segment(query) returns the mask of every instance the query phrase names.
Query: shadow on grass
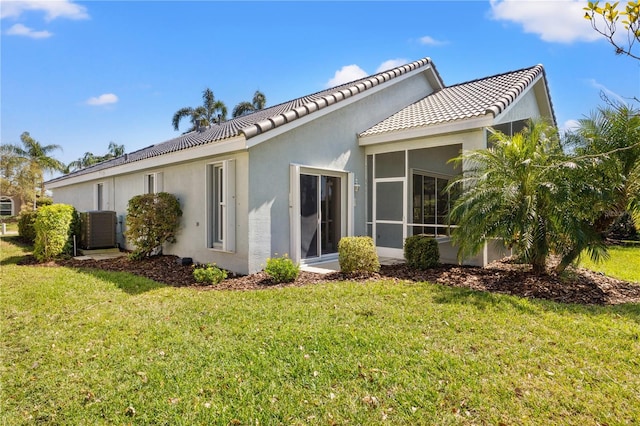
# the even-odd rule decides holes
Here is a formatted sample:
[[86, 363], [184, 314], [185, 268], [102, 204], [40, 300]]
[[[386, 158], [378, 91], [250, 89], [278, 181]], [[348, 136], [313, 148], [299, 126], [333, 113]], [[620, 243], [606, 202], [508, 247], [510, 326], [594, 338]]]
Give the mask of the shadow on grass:
[[454, 287], [443, 285], [439, 285], [439, 293], [433, 297], [434, 303], [443, 304], [455, 304], [472, 306], [479, 310], [495, 309], [499, 305], [508, 305], [523, 313], [534, 313], [537, 309], [524, 299], [503, 294], [498, 294], [487, 291], [475, 290], [462, 287]]
[[71, 268], [78, 272], [100, 280], [113, 283], [117, 288], [130, 295], [137, 295], [160, 288], [168, 287], [167, 285], [156, 281], [126, 272], [122, 272], [83, 268]]
[[440, 304], [452, 304], [472, 306], [479, 310], [486, 311], [497, 309], [501, 306], [509, 306], [522, 313], [533, 314], [540, 312], [549, 311], [594, 317], [599, 316], [620, 316], [640, 324], [640, 304], [634, 303], [627, 303], [614, 305], [567, 303], [535, 297], [524, 297], [520, 295], [501, 294], [493, 292], [441, 285], [438, 294], [433, 297], [433, 302]]

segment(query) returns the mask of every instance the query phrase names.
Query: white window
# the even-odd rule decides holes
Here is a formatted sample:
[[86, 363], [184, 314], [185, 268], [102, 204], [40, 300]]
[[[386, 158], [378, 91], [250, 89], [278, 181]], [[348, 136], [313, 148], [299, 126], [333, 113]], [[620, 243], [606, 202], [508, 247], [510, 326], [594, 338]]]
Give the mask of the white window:
[[227, 251], [235, 251], [235, 160], [226, 160], [221, 162], [210, 164], [207, 167], [207, 242], [209, 248]]
[[0, 200], [0, 216], [12, 216], [13, 214], [13, 201], [11, 198], [7, 197], [1, 197]]
[[104, 191], [105, 186], [104, 183], [98, 183], [95, 185], [94, 194], [94, 209], [97, 210], [103, 210], [105, 206], [104, 200], [105, 194], [105, 189]]
[[158, 193], [163, 191], [163, 172], [158, 172], [145, 175], [144, 188], [144, 192], [148, 194]]

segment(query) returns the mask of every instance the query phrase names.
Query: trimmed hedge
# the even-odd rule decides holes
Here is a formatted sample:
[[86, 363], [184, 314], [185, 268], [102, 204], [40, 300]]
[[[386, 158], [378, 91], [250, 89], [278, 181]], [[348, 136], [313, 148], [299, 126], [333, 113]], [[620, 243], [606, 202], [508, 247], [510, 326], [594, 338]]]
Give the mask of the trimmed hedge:
[[340, 270], [345, 273], [374, 273], [380, 271], [380, 265], [375, 246], [372, 238], [367, 236], [362, 236], [358, 237], [345, 237], [341, 238], [338, 244]]
[[422, 234], [406, 237], [404, 249], [404, 256], [408, 266], [415, 269], [428, 269], [438, 266], [439, 262], [439, 249], [437, 241], [432, 237]]
[[125, 235], [136, 248], [130, 256], [135, 261], [149, 256], [155, 251], [160, 250], [165, 242], [172, 243], [176, 241], [176, 234], [182, 214], [179, 202], [174, 195], [164, 192], [154, 194], [144, 194], [135, 196], [129, 200], [128, 205], [126, 222], [127, 228]]
[[35, 243], [36, 233], [34, 225], [38, 212], [37, 210], [35, 211], [24, 211], [20, 213], [18, 223], [18, 232], [21, 239], [26, 243], [32, 245]]
[[39, 209], [34, 223], [34, 227], [36, 235], [34, 245], [34, 256], [38, 261], [43, 262], [51, 260], [63, 254], [71, 254], [73, 246], [72, 239], [73, 235], [77, 232], [79, 225], [79, 220], [77, 212], [73, 206], [62, 204], [51, 204], [53, 205], [44, 206]]

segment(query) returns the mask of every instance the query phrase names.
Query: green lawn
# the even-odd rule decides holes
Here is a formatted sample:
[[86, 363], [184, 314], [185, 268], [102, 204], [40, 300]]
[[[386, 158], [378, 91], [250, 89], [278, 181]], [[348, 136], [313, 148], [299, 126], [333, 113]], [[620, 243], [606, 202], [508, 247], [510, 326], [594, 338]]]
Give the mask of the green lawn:
[[4, 239], [0, 241], [2, 258], [0, 375], [1, 391], [0, 424], [130, 424], [213, 425], [442, 424], [538, 425], [542, 424], [611, 425], [640, 423], [640, 305], [589, 307], [535, 301], [428, 284], [381, 282], [362, 284], [348, 282], [249, 292], [222, 292], [170, 287], [122, 273], [93, 272], [54, 267], [15, 266], [23, 250]]
[[580, 266], [599, 272], [612, 277], [631, 282], [640, 283], [640, 246], [631, 246], [627, 247], [613, 246], [608, 249], [610, 257], [602, 262], [594, 262], [586, 255], [582, 256], [580, 262]]

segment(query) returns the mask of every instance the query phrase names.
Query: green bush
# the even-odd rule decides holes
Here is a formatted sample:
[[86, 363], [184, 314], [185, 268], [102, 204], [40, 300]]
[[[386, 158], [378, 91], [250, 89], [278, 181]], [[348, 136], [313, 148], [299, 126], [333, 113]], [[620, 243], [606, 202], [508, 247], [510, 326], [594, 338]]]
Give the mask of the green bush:
[[214, 264], [207, 264], [200, 267], [195, 267], [193, 271], [193, 276], [196, 282], [200, 283], [217, 284], [227, 278], [227, 272], [219, 268]]
[[156, 251], [161, 250], [162, 244], [167, 243], [172, 243], [176, 241], [175, 235], [177, 231], [182, 213], [179, 202], [175, 196], [165, 192], [154, 194], [146, 194], [135, 196], [129, 200], [126, 221], [127, 230], [125, 236], [135, 247], [130, 257], [134, 259], [141, 259], [150, 255]]
[[292, 282], [298, 277], [300, 270], [299, 265], [294, 263], [286, 254], [282, 257], [276, 258], [269, 258], [266, 263], [265, 272], [271, 279], [275, 283]]
[[72, 247], [72, 237], [79, 223], [77, 213], [74, 207], [66, 204], [53, 204], [39, 209], [34, 223], [34, 227], [36, 235], [34, 245], [34, 255], [38, 261], [42, 262], [51, 260], [65, 253], [70, 255]]
[[436, 267], [439, 263], [439, 247], [437, 241], [433, 238], [422, 234], [411, 236], [405, 240], [404, 252], [404, 256], [408, 266], [415, 269], [426, 269]]
[[38, 211], [24, 211], [20, 213], [18, 223], [18, 232], [21, 239], [26, 243], [33, 245], [35, 242], [36, 234], [34, 226]]
[[339, 264], [342, 272], [347, 273], [374, 273], [380, 271], [380, 265], [375, 246], [372, 238], [367, 236], [362, 236], [358, 237], [344, 237], [340, 240], [338, 245], [339, 257]]

